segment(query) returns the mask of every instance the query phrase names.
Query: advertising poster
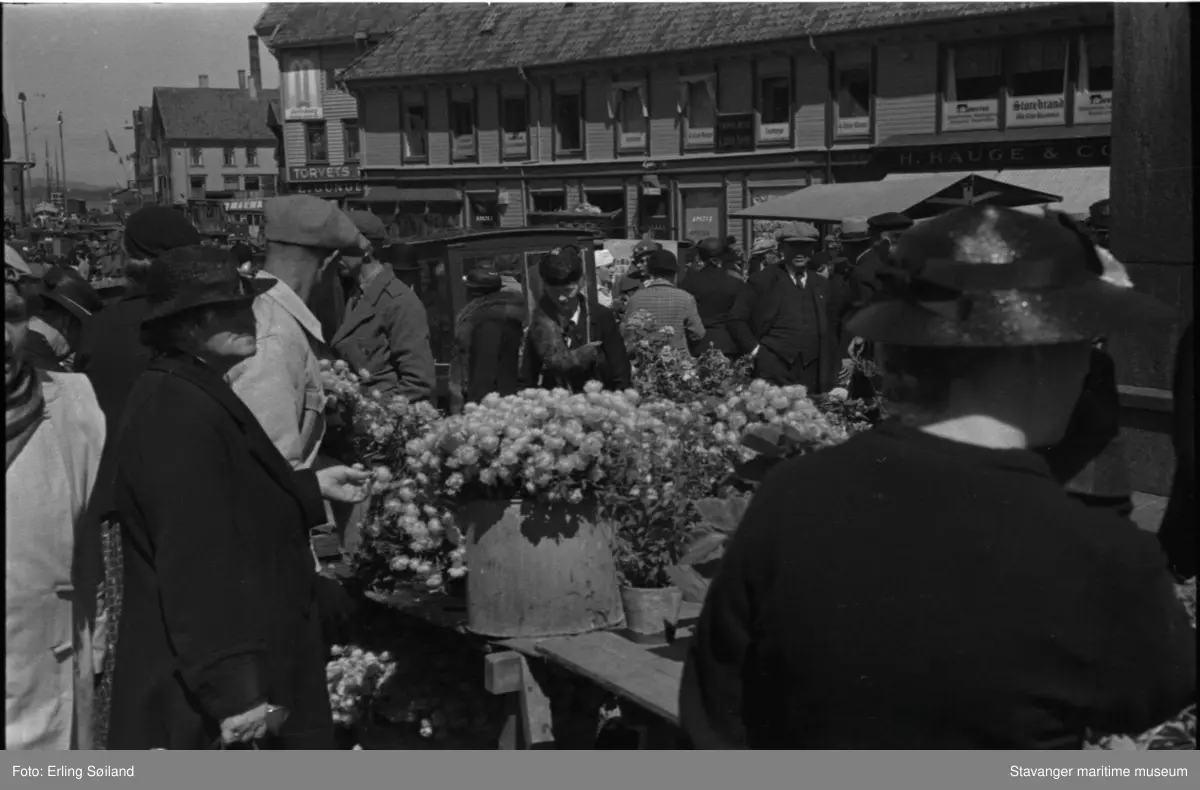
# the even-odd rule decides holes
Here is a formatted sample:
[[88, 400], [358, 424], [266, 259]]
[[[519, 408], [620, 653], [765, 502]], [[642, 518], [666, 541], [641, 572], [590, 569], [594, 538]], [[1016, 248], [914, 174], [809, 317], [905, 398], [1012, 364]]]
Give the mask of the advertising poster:
[[943, 107], [943, 131], [960, 131], [980, 129], [996, 129], [999, 125], [999, 104], [997, 99], [987, 99], [985, 100], [967, 100], [945, 101]]
[[1075, 124], [1091, 124], [1112, 123], [1112, 91], [1091, 91], [1077, 93], [1075, 99]]
[[285, 120], [323, 120], [319, 65], [315, 56], [303, 55], [290, 58], [282, 75], [282, 81]]
[[1013, 128], [1064, 125], [1066, 121], [1066, 97], [1061, 93], [1036, 96], [1020, 96], [1010, 97], [1007, 104], [1006, 126]]

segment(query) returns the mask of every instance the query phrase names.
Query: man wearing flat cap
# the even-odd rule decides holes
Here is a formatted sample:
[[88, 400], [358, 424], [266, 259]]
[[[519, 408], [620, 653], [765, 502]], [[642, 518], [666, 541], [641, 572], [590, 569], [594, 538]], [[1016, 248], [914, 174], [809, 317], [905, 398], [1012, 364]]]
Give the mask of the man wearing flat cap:
[[318, 288], [329, 281], [330, 269], [344, 249], [358, 247], [361, 235], [351, 220], [332, 204], [306, 194], [266, 199], [264, 207], [265, 235], [267, 246], [265, 265], [256, 277], [275, 280], [274, 286], [254, 299], [258, 353], [236, 365], [226, 376], [235, 392], [247, 404], [273, 442], [294, 469], [308, 469], [315, 463], [325, 429], [324, 406], [325, 396], [321, 382], [319, 358], [326, 353], [323, 328], [310, 307], [320, 296]]
[[342, 271], [354, 285], [342, 323], [330, 341], [335, 353], [355, 370], [371, 373], [362, 385], [386, 396], [400, 395], [412, 402], [432, 399], [435, 385], [435, 367], [430, 345], [428, 320], [424, 306], [410, 287], [399, 281], [390, 267], [374, 256], [386, 243], [386, 232], [382, 219], [367, 211], [351, 211], [349, 217], [370, 245], [368, 249], [347, 251], [341, 259]]
[[828, 284], [817, 272], [829, 259], [817, 250], [819, 235], [815, 227], [802, 221], [783, 224], [777, 234], [782, 264], [764, 269], [751, 277], [729, 314], [728, 330], [740, 352], [754, 355], [755, 376], [777, 385], [803, 385], [812, 393], [825, 392], [834, 385], [836, 372], [834, 338], [827, 308]]
[[647, 312], [660, 327], [670, 327], [673, 332], [670, 343], [676, 350], [687, 351], [690, 344], [697, 344], [705, 337], [705, 328], [697, 308], [696, 300], [692, 295], [675, 284], [679, 274], [679, 265], [675, 255], [667, 250], [657, 250], [649, 254], [646, 263], [646, 270], [648, 277], [643, 287], [631, 296], [626, 306], [625, 321], [639, 312]]

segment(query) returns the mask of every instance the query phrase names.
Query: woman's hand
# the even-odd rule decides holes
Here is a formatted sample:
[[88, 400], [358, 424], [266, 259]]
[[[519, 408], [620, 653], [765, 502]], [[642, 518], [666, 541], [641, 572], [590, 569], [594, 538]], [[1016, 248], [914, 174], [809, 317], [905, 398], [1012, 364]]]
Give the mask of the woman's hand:
[[329, 500], [353, 504], [365, 500], [370, 492], [368, 482], [372, 476], [370, 472], [341, 465], [336, 465], [315, 471], [322, 496]]
[[224, 719], [221, 723], [221, 739], [224, 744], [247, 743], [262, 739], [268, 733], [267, 720], [268, 705], [264, 703], [246, 712]]

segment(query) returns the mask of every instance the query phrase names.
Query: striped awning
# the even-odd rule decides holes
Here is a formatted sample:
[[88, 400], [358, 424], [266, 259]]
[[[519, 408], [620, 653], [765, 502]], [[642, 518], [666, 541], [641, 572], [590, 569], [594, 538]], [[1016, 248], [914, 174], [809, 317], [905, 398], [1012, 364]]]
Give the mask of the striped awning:
[[253, 199], [231, 200], [225, 202], [225, 209], [229, 212], [259, 212], [263, 211], [263, 198]]

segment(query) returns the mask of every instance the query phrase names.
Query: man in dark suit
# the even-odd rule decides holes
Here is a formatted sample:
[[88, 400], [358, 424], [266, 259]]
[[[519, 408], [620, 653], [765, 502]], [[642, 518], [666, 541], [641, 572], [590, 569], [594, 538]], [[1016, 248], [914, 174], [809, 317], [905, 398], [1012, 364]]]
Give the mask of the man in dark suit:
[[867, 222], [872, 246], [858, 258], [854, 265], [853, 272], [859, 301], [867, 301], [879, 288], [879, 283], [876, 277], [877, 272], [886, 261], [892, 245], [902, 233], [913, 226], [913, 221], [905, 215], [893, 211], [871, 217]]
[[575, 392], [581, 392], [588, 381], [597, 379], [607, 389], [626, 389], [632, 385], [632, 370], [626, 347], [614, 314], [609, 308], [590, 303], [583, 291], [583, 262], [579, 250], [569, 246], [543, 257], [539, 265], [543, 294], [533, 312], [524, 347], [519, 381], [522, 388], [536, 387], [549, 388], [562, 387]]
[[820, 235], [811, 224], [787, 223], [778, 233], [782, 264], [765, 269], [751, 277], [731, 310], [727, 327], [739, 351], [755, 356], [755, 376], [777, 385], [801, 384], [814, 393], [824, 392], [834, 386], [836, 371], [834, 339], [826, 303], [828, 284], [817, 272], [829, 259], [817, 250]]
[[698, 355], [710, 348], [714, 348], [731, 358], [737, 356], [738, 350], [728, 330], [727, 325], [733, 306], [746, 285], [729, 266], [724, 246], [714, 238], [706, 238], [699, 243], [697, 250], [702, 267], [691, 272], [680, 287], [694, 297], [706, 333], [704, 338], [692, 348], [693, 352]]

